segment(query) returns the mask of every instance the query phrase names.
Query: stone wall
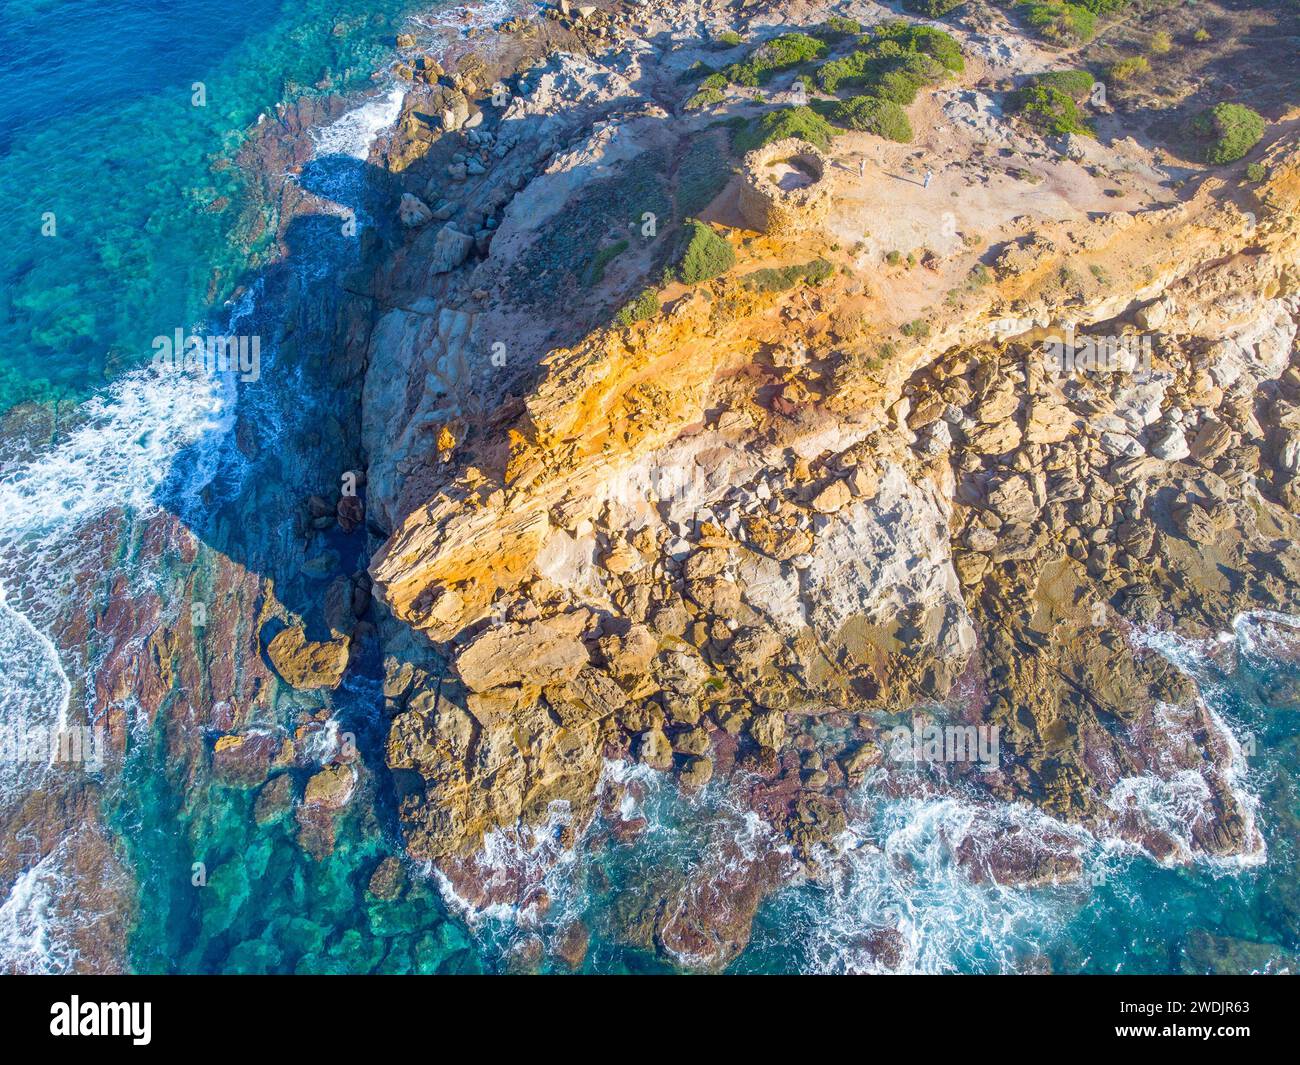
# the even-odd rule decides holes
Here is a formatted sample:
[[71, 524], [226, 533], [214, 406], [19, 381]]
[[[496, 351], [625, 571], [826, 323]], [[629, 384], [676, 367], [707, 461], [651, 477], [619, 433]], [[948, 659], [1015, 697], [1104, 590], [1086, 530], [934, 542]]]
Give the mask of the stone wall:
[[[741, 188], [739, 203], [742, 215], [751, 227], [772, 237], [787, 238], [823, 229], [829, 214], [830, 184], [826, 177], [827, 157], [812, 144], [794, 137], [766, 145], [747, 154], [743, 163], [744, 182]], [[782, 177], [796, 177], [800, 171], [807, 176], [808, 183], [782, 187]]]

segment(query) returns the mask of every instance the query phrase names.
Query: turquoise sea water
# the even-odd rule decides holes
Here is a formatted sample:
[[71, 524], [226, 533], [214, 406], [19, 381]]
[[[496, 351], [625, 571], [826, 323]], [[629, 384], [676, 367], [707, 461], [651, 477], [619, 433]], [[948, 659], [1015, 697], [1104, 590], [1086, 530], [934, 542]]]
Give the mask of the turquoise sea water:
[[[10, 0], [0, 6], [0, 202], [5, 203], [6, 225], [0, 255], [0, 411], [29, 398], [78, 402], [148, 356], [152, 337], [194, 324], [221, 302], [269, 244], [268, 218], [244, 212], [243, 183], [233, 159], [252, 123], [279, 103], [309, 93], [355, 90], [368, 84], [409, 12], [418, 6], [410, 0], [248, 0], [237, 5], [176, 0]], [[204, 106], [196, 106], [196, 83], [202, 85]]]
[[[58, 558], [29, 554], [114, 505], [138, 516], [189, 483], [194, 423], [221, 443], [220, 412], [209, 395], [147, 392], [127, 385], [155, 335], [188, 325], [217, 310], [266, 258], [272, 218], [250, 207], [234, 157], [257, 116], [301, 94], [366, 88], [415, 4], [396, 0], [256, 1], [241, 5], [49, 0], [0, 6], [0, 191], [10, 212], [0, 263], [0, 414], [29, 400], [80, 409], [87, 433], [57, 439], [44, 454], [19, 462], [1, 455], [0, 548], [26, 542], [30, 565], [0, 574], [0, 656], [12, 680], [36, 644], [7, 611], [6, 601], [26, 606]], [[731, 966], [742, 972], [851, 971], [870, 964], [863, 933], [886, 926], [900, 930], [902, 968], [927, 971], [1203, 971], [1226, 954], [1237, 968], [1262, 968], [1300, 949], [1300, 897], [1296, 866], [1300, 756], [1300, 673], [1242, 632], [1233, 637], [1247, 652], [1229, 672], [1192, 648], [1166, 648], [1200, 677], [1223, 720], [1253, 748], [1241, 786], [1255, 796], [1269, 857], [1260, 865], [1166, 869], [1088, 838], [1079, 840], [1088, 872], [1082, 884], [1056, 889], [1015, 891], [971, 884], [952, 858], [956, 844], [983, 818], [1033, 820], [1038, 815], [952, 796], [883, 799], [868, 782], [850, 824], [850, 855], [824, 881], [784, 889], [760, 905], [751, 945]], [[402, 851], [384, 779], [369, 774], [338, 828], [333, 853], [319, 861], [302, 850], [291, 818], [257, 823], [252, 792], [189, 776], [165, 760], [158, 728], [137, 741], [104, 811], [137, 881], [137, 913], [129, 964], [143, 972], [467, 972], [500, 970], [527, 954], [533, 934], [503, 913], [470, 920], [415, 868], [400, 896], [385, 902], [366, 892], [379, 859]], [[659, 778], [644, 778], [637, 793], [648, 831], [624, 843], [597, 828], [548, 877], [547, 935], [580, 917], [592, 934], [584, 967], [598, 972], [657, 971], [665, 967], [617, 932], [648, 881], [713, 860], [740, 860], [768, 843], [762, 825], [738, 813], [720, 785], [689, 802]], [[331, 701], [304, 699], [303, 711], [329, 709], [372, 766], [382, 764], [382, 700], [373, 669], [361, 669]], [[251, 396], [268, 413], [259, 431], [282, 434], [287, 455], [321, 407], [300, 409], [299, 379], [270, 375]], [[254, 288], [245, 314], [273, 316], [282, 278]], [[223, 526], [255, 523], [234, 488], [216, 505]], [[40, 676], [57, 696], [57, 657]], [[309, 265], [318, 271], [338, 266], [324, 249]], [[0, 913], [0, 953], [7, 933], [11, 898]], [[342, 131], [355, 139], [374, 124], [368, 118]], [[284, 493], [299, 498], [313, 486], [292, 481]], [[206, 107], [192, 105], [195, 82], [203, 83]], [[195, 863], [201, 863], [207, 886], [194, 890]]]

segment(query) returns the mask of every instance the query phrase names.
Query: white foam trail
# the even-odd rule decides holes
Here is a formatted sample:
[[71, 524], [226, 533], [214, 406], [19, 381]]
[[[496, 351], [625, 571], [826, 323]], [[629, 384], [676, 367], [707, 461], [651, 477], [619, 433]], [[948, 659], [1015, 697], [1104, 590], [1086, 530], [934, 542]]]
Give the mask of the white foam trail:
[[1295, 656], [1300, 649], [1300, 617], [1267, 610], [1257, 610], [1241, 613], [1233, 621], [1233, 633], [1243, 654], [1250, 656], [1271, 656], [1280, 655]]
[[[840, 859], [826, 863], [827, 881], [814, 890], [796, 889], [785, 896], [793, 925], [803, 933], [807, 971], [822, 973], [867, 972], [940, 973], [966, 969], [1012, 973], [1042, 949], [1073, 912], [1053, 889], [1004, 887], [988, 878], [976, 883], [969, 865], [958, 861], [958, 851], [969, 841], [982, 848], [980, 838], [990, 826], [1066, 840], [1066, 849], [1075, 854], [1093, 845], [1087, 833], [1024, 805], [992, 805], [949, 796], [887, 800], [866, 819], [850, 824], [851, 845]], [[882, 936], [891, 946], [882, 951]]]
[[70, 972], [76, 959], [76, 953], [67, 943], [66, 928], [59, 914], [62, 850], [61, 846], [18, 876], [0, 908], [0, 970], [12, 974], [56, 974]]
[[312, 132], [317, 156], [341, 155], [365, 161], [377, 136], [393, 124], [400, 113], [406, 89], [396, 84], [385, 94], [374, 98], [344, 114], [330, 124]]
[[[0, 724], [12, 737], [26, 736], [29, 729], [35, 728], [62, 733], [67, 728], [71, 686], [55, 646], [27, 618], [9, 605], [3, 580], [0, 580], [0, 684]], [[31, 786], [46, 769], [45, 763], [0, 759], [0, 799], [10, 798], [18, 789]]]
[[480, 3], [459, 5], [448, 8], [440, 8], [436, 11], [409, 19], [415, 26], [427, 30], [455, 30], [463, 36], [471, 30], [492, 27], [516, 13], [532, 6], [519, 0], [485, 0]]
[[151, 368], [127, 373], [104, 393], [85, 402], [74, 417], [75, 428], [55, 446], [0, 479], [0, 556], [16, 551], [36, 557], [42, 549], [117, 506], [145, 514], [156, 507], [155, 493], [170, 471], [175, 455], [209, 433], [220, 433], [230, 427], [229, 404], [222, 382], [195, 375], [161, 375]]
[[[79, 605], [67, 601], [68, 576], [80, 569], [78, 555], [97, 546], [75, 542], [77, 532], [115, 507], [129, 508], [137, 518], [157, 508], [154, 496], [169, 471], [175, 454], [207, 433], [222, 430], [221, 385], [191, 377], [161, 377], [151, 369], [128, 374], [103, 395], [90, 399], [77, 413], [74, 429], [57, 445], [0, 478], [0, 725], [12, 730], [66, 728], [72, 686], [54, 643], [40, 627]], [[22, 781], [33, 783], [41, 768], [33, 763], [0, 767], [5, 795]]]

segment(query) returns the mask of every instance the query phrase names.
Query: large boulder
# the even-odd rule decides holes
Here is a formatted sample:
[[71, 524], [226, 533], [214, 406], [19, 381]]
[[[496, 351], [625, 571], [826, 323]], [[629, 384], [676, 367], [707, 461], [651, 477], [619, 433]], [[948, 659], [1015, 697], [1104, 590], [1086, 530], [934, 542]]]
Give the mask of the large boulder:
[[576, 612], [544, 621], [511, 624], [486, 630], [467, 645], [456, 657], [456, 668], [463, 683], [474, 693], [512, 684], [526, 684], [542, 686], [561, 684], [574, 680], [591, 659], [580, 634], [587, 618], [584, 613]]
[[458, 231], [450, 225], [445, 225], [438, 233], [429, 260], [431, 273], [438, 274], [450, 272], [460, 266], [469, 255], [474, 245], [474, 236]]
[[343, 638], [326, 641], [311, 641], [302, 626], [291, 626], [283, 629], [270, 640], [266, 647], [267, 655], [279, 676], [292, 687], [300, 690], [333, 689], [340, 683], [349, 661], [350, 639]]

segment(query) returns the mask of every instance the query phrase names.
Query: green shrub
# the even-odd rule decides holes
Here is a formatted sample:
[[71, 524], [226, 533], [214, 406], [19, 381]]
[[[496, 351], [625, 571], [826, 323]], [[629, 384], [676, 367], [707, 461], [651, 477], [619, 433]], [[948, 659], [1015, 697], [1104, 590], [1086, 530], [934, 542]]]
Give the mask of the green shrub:
[[724, 101], [726, 96], [725, 92], [721, 89], [713, 87], [700, 89], [687, 100], [684, 105], [685, 110], [696, 110], [715, 105]]
[[834, 265], [827, 260], [819, 258], [802, 265], [795, 264], [782, 268], [766, 268], [755, 271], [743, 277], [743, 283], [746, 288], [758, 291], [785, 291], [801, 281], [813, 285], [819, 284], [834, 274]]
[[606, 268], [611, 261], [628, 249], [629, 243], [628, 239], [622, 239], [614, 244], [598, 250], [590, 263], [584, 279], [588, 286], [593, 286], [601, 282]]
[[826, 40], [841, 40], [848, 37], [860, 35], [863, 31], [863, 26], [857, 20], [836, 15], [832, 15], [814, 31], [816, 35]]
[[915, 25], [901, 19], [886, 21], [874, 30], [874, 36], [882, 45], [886, 42], [895, 42], [904, 52], [923, 53], [939, 61], [946, 69], [956, 72], [964, 71], [964, 60], [957, 40], [947, 33], [934, 27]]
[[1089, 96], [1095, 83], [1095, 79], [1087, 70], [1073, 70], [1053, 71], [1038, 75], [1032, 79], [1032, 84], [1057, 89], [1080, 103]]
[[1084, 6], [1059, 0], [1022, 0], [1022, 4], [1026, 9], [1026, 21], [1046, 38], [1063, 43], [1087, 43], [1096, 33], [1096, 14]]
[[777, 140], [794, 137], [804, 140], [823, 150], [828, 149], [834, 132], [830, 124], [810, 107], [801, 105], [771, 111], [753, 120], [737, 131], [733, 144], [736, 151], [744, 153]]
[[1201, 27], [1196, 30], [1193, 35], [1193, 40], [1197, 43], [1205, 43], [1211, 40], [1211, 35], [1207, 29]]
[[1144, 56], [1136, 56], [1117, 61], [1109, 69], [1109, 76], [1113, 82], [1121, 84], [1131, 81], [1140, 76], [1150, 72], [1150, 62]]
[[693, 219], [685, 223], [682, 244], [682, 251], [677, 267], [676, 278], [686, 284], [694, 284], [724, 274], [735, 265], [735, 253], [730, 244], [705, 223]]
[[1173, 46], [1173, 42], [1169, 33], [1163, 30], [1154, 32], [1150, 43], [1151, 53], [1158, 55], [1164, 55], [1172, 51]]
[[922, 339], [930, 336], [931, 328], [929, 323], [922, 319], [916, 319], [900, 326], [900, 330], [905, 336]]
[[826, 43], [812, 36], [801, 33], [791, 33], [774, 38], [760, 45], [745, 59], [726, 68], [725, 74], [732, 83], [748, 87], [757, 87], [766, 81], [776, 72], [821, 58], [827, 51]]
[[697, 82], [701, 85], [708, 83], [709, 79], [721, 77], [721, 87], [725, 87], [728, 83], [726, 78], [719, 73], [716, 68], [702, 61], [697, 61], [676, 77], [676, 84], [685, 84]]
[[818, 84], [824, 91], [833, 92], [846, 83], [860, 82], [865, 78], [868, 68], [874, 57], [872, 53], [866, 50], [853, 52], [849, 55], [828, 61], [819, 68], [817, 75]]
[[625, 326], [651, 318], [658, 314], [660, 307], [658, 296], [655, 290], [647, 287], [640, 295], [623, 306], [615, 315], [614, 320], [617, 325]]
[[716, 45], [721, 48], [731, 48], [736, 47], [744, 43], [741, 35], [735, 31], [725, 31], [714, 38]]
[[847, 85], [860, 86], [869, 94], [885, 95], [899, 102], [910, 102], [921, 85], [940, 82], [949, 71], [961, 71], [965, 65], [956, 40], [949, 35], [931, 27], [914, 26], [898, 19], [878, 26], [872, 39], [865, 47], [822, 64], [816, 76], [823, 91], [832, 92]]
[[832, 110], [831, 120], [837, 124], [853, 130], [869, 132], [902, 143], [911, 142], [913, 134], [907, 114], [899, 104], [890, 100], [871, 96], [860, 96], [837, 103]]
[[1031, 85], [1012, 94], [1008, 102], [1012, 110], [1022, 116], [1035, 130], [1044, 135], [1056, 135], [1075, 134], [1092, 135], [1092, 131], [1085, 122], [1072, 96], [1052, 86]]
[[1206, 162], [1217, 165], [1236, 161], [1245, 155], [1262, 137], [1265, 125], [1264, 119], [1257, 112], [1240, 104], [1220, 103], [1196, 116], [1191, 123], [1192, 131], [1196, 136], [1208, 141], [1203, 150], [1203, 157]]
[[914, 56], [908, 58], [903, 65], [883, 73], [869, 91], [882, 98], [905, 106], [911, 104], [921, 88], [938, 80], [931, 74], [929, 65], [937, 65], [926, 57]]
[[904, 6], [907, 10], [931, 19], [940, 19], [964, 4], [965, 0], [904, 0]]
[[1263, 181], [1267, 175], [1267, 171], [1263, 164], [1256, 162], [1252, 162], [1246, 166], [1246, 176], [1248, 180], [1254, 183], [1258, 183]]

